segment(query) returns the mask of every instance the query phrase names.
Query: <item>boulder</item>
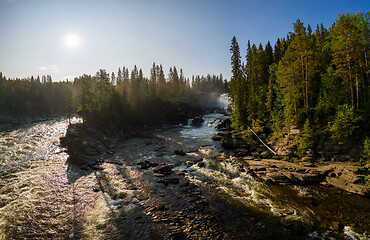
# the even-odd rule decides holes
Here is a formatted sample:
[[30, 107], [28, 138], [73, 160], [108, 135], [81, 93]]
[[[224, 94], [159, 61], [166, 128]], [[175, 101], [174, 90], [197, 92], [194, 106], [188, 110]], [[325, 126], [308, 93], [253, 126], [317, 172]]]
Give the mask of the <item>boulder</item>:
[[267, 182], [270, 182], [278, 184], [288, 184], [292, 183], [292, 178], [288, 178], [287, 176], [280, 172], [274, 171], [276, 172], [267, 172], [264, 177]]
[[277, 155], [282, 156], [293, 156], [296, 154], [294, 154], [296, 150], [296, 148], [294, 147], [280, 147], [276, 149], [276, 151]]
[[186, 155], [186, 152], [183, 150], [175, 150], [174, 153], [175, 155], [184, 156]]
[[339, 163], [334, 163], [323, 165], [308, 164], [308, 163], [297, 164], [281, 160], [263, 159], [257, 162], [246, 156], [243, 159], [247, 172], [265, 181], [272, 183], [285, 185], [290, 184], [301, 184], [299, 185], [315, 184], [319, 183], [324, 185], [328, 184], [348, 192], [369, 197], [370, 195], [370, 187], [364, 185], [364, 180], [368, 174], [368, 170], [359, 171], [358, 167], [347, 164]]
[[158, 166], [158, 163], [147, 160], [143, 161], [141, 161], [136, 164], [140, 166], [140, 169], [147, 169], [151, 167], [155, 167]]
[[227, 129], [231, 129], [231, 120], [232, 119], [228, 118], [223, 121], [223, 122], [216, 126], [217, 131], [218, 130], [225, 129], [225, 130]]
[[239, 158], [242, 158], [250, 155], [250, 151], [246, 149], [236, 149], [232, 155]]
[[204, 121], [205, 120], [201, 117], [196, 117], [192, 120], [191, 125], [197, 127], [201, 127]]
[[161, 165], [153, 169], [154, 172], [157, 173], [167, 175], [169, 175], [173, 173], [172, 168], [175, 166], [172, 164], [166, 165], [162, 164], [164, 165]]
[[348, 166], [340, 165], [335, 168], [334, 167], [328, 175], [327, 173], [326, 182], [327, 183], [337, 188], [353, 193], [369, 197], [370, 195], [370, 187], [366, 186], [362, 184], [365, 177], [365, 175], [362, 175], [358, 173], [357, 168], [353, 166]]
[[222, 147], [226, 148], [227, 149], [233, 149], [240, 148], [246, 144], [241, 140], [225, 136], [223, 138], [222, 136], [221, 143]]
[[162, 183], [167, 186], [167, 185], [172, 184], [179, 184], [179, 178], [161, 178], [157, 179], [158, 184], [159, 183]]
[[212, 138], [212, 140], [217, 141], [221, 141], [222, 137], [221, 135], [217, 134], [218, 135], [214, 135]]

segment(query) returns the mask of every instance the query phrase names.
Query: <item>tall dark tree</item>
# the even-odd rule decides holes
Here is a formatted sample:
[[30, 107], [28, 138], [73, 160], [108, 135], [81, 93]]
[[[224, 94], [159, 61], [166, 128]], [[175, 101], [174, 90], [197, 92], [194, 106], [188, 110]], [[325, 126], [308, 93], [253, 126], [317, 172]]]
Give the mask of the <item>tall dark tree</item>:
[[360, 104], [359, 99], [359, 92], [360, 82], [362, 79], [361, 72], [361, 66], [366, 65], [362, 62], [366, 59], [362, 57], [364, 53], [361, 41], [362, 40], [361, 23], [359, 16], [356, 14], [349, 14], [348, 12], [339, 14], [330, 32], [331, 34], [331, 46], [333, 58], [333, 64], [335, 67], [335, 75], [345, 81], [349, 93], [349, 97], [351, 106], [355, 106], [358, 108]]
[[150, 71], [150, 80], [149, 84], [150, 94], [151, 96], [155, 96], [156, 95], [157, 85], [157, 68], [155, 64], [155, 62], [153, 62], [153, 65]]
[[233, 124], [236, 129], [242, 129], [247, 122], [247, 114], [245, 110], [246, 106], [246, 102], [247, 90], [246, 83], [241, 63], [240, 51], [238, 43], [234, 35], [231, 42], [230, 53], [232, 54], [231, 59], [232, 72], [231, 85], [231, 96], [233, 100], [234, 108], [232, 117], [233, 121]]
[[239, 46], [235, 36], [232, 39], [231, 44], [230, 51], [232, 55], [231, 57], [232, 73], [232, 78], [236, 78], [240, 72], [241, 70], [241, 59]]

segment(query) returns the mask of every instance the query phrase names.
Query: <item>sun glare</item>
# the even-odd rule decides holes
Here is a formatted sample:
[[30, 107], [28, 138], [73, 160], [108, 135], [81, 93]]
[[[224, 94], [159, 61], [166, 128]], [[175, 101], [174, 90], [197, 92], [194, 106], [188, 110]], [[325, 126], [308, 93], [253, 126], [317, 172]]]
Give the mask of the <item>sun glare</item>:
[[74, 34], [68, 34], [65, 38], [65, 42], [66, 46], [70, 48], [74, 48], [78, 46], [80, 42], [80, 39], [78, 35]]

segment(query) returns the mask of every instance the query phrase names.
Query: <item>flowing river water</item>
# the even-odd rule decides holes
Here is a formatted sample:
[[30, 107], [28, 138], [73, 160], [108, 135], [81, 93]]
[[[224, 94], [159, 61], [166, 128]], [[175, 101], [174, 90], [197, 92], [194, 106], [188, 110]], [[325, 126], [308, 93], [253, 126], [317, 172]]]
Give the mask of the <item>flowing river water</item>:
[[[201, 127], [185, 126], [176, 126], [152, 130], [137, 137], [117, 142], [111, 150], [101, 156], [101, 164], [92, 169], [80, 168], [66, 163], [68, 156], [64, 148], [60, 146], [59, 138], [64, 135], [68, 126], [68, 119], [58, 119], [35, 123], [6, 132], [0, 133], [0, 239], [266, 239], [370, 239], [370, 199], [345, 193], [335, 189], [321, 186], [283, 186], [269, 185], [256, 179], [243, 170], [243, 166], [222, 149], [218, 142], [211, 141], [211, 137], [216, 133], [215, 126], [226, 117], [218, 112], [204, 115], [204, 123]], [[222, 96], [222, 104], [227, 105], [226, 96]], [[185, 154], [175, 154], [175, 150], [181, 150]]]

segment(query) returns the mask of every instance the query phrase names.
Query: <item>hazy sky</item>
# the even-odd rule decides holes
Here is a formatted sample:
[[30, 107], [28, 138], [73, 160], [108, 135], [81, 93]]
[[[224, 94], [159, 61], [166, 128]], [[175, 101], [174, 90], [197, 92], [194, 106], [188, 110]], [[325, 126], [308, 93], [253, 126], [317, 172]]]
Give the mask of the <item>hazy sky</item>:
[[308, 0], [304, 1], [278, 0], [248, 0], [242, 1], [230, 0], [71, 0], [0, 0], [0, 70], [6, 77], [25, 77], [50, 74], [55, 82], [70, 76], [78, 76], [84, 74], [93, 74], [100, 69], [117, 72], [118, 67], [126, 66], [131, 70], [135, 64], [144, 71], [144, 75], [148, 76], [152, 63], [162, 64], [167, 75], [170, 65], [183, 69], [185, 76], [189, 77], [193, 74], [223, 74], [226, 78], [230, 78], [230, 55], [229, 51], [231, 38], [235, 35], [241, 48], [241, 56], [245, 56], [246, 46], [248, 39], [257, 44], [270, 41], [273, 45], [278, 37], [285, 37], [288, 32], [292, 30], [293, 23], [298, 17], [305, 25], [310, 24], [314, 30], [317, 24], [323, 23], [327, 29], [334, 22], [337, 12], [366, 10], [370, 9], [370, 0]]

